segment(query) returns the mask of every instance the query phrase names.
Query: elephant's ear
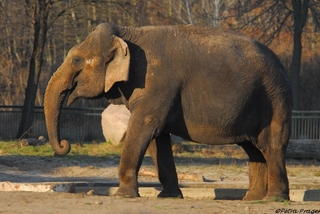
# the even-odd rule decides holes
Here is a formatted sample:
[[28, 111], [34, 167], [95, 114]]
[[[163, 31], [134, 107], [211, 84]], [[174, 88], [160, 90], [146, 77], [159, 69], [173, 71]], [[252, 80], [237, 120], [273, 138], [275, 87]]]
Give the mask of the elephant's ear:
[[114, 83], [122, 81], [128, 81], [129, 73], [130, 55], [127, 43], [125, 41], [118, 37], [114, 36], [114, 47], [115, 47], [113, 59], [110, 61], [107, 67], [105, 81], [105, 92], [108, 92], [113, 85]]

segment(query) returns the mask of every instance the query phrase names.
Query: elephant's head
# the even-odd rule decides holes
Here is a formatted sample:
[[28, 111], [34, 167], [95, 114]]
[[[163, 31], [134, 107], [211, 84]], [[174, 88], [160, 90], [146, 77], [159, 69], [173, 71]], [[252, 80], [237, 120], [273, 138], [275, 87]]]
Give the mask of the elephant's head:
[[44, 110], [48, 135], [52, 147], [57, 155], [66, 155], [70, 150], [70, 146], [67, 141], [63, 140], [60, 143], [59, 119], [60, 113], [60, 109], [65, 98], [69, 94], [67, 105], [73, 103], [77, 98], [82, 97], [89, 98], [96, 97], [104, 93], [109, 91], [115, 82], [124, 81], [128, 81], [130, 56], [127, 44], [124, 40], [116, 36], [114, 32], [116, 30], [115, 26], [107, 24], [99, 24], [88, 36], [82, 43], [72, 48], [63, 63], [54, 74], [50, 80], [46, 89], [44, 103]]

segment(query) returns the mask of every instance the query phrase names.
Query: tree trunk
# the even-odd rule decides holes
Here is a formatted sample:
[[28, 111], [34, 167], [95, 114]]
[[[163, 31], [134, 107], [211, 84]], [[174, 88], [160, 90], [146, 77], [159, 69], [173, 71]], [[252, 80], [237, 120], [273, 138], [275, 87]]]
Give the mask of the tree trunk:
[[299, 110], [299, 105], [300, 97], [299, 99], [300, 87], [300, 73], [301, 65], [302, 45], [301, 41], [302, 37], [302, 33], [305, 25], [308, 13], [309, 4], [310, 0], [292, 0], [293, 9], [294, 17], [294, 35], [293, 52], [291, 66], [290, 71], [291, 69], [290, 77], [293, 94], [293, 110]]
[[34, 30], [34, 42], [32, 55], [30, 60], [28, 82], [27, 87], [25, 91], [25, 97], [19, 129], [16, 137], [19, 138], [26, 137], [30, 137], [30, 131], [32, 127], [34, 112], [35, 103], [42, 64], [44, 47], [46, 42], [48, 28], [56, 19], [75, 6], [77, 6], [83, 3], [91, 3], [91, 1], [79, 1], [74, 3], [73, 6], [66, 10], [62, 10], [52, 22], [48, 26], [48, 16], [51, 6], [56, 2], [51, 0], [25, 0], [26, 4], [29, 8], [26, 9], [30, 16], [33, 24]]
[[32, 20], [34, 27], [34, 43], [32, 55], [30, 60], [28, 82], [27, 87], [25, 91], [25, 99], [22, 111], [21, 121], [19, 127], [17, 138], [26, 137], [30, 137], [30, 130], [32, 126], [34, 113], [35, 102], [38, 85], [42, 65], [42, 61], [44, 46], [46, 41], [47, 31], [47, 19], [51, 4], [49, 0], [37, 0], [39, 1], [34, 1], [28, 5], [29, 7]]
[[294, 33], [293, 52], [291, 66], [290, 80], [293, 93], [293, 110], [299, 110], [299, 102], [300, 98], [299, 94], [300, 90], [300, 78], [301, 58], [301, 54], [302, 50], [301, 37], [302, 31], [301, 31], [295, 27]]

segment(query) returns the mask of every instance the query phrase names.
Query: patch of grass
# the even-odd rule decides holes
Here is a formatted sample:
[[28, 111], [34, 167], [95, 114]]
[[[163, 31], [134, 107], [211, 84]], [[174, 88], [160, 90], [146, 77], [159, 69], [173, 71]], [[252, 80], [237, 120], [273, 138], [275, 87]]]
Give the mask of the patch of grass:
[[287, 200], [282, 199], [277, 197], [273, 197], [270, 201], [275, 202], [280, 202], [284, 204], [285, 205], [290, 205], [290, 202]]
[[286, 200], [282, 203], [285, 205], [290, 205], [291, 204], [290, 201]]
[[[206, 146], [201, 144], [189, 143], [185, 144], [187, 145], [182, 144], [178, 150], [176, 145], [173, 146], [174, 155], [178, 157], [203, 158], [230, 158], [231, 154], [234, 157], [244, 157], [245, 153], [240, 147], [234, 146]], [[113, 145], [109, 142], [101, 142], [93, 141], [91, 142], [70, 142], [71, 150], [68, 156], [107, 156], [120, 155], [122, 150], [123, 145]], [[21, 146], [21, 143], [18, 141], [0, 141], [0, 155], [42, 156], [52, 156], [54, 152], [51, 147], [49, 143], [41, 146]], [[146, 156], [149, 156], [148, 152]]]
[[189, 142], [183, 142], [182, 144], [178, 143], [179, 144], [173, 144], [173, 154], [178, 157], [184, 157], [205, 158], [220, 158], [225, 159], [232, 158], [243, 159], [247, 159], [248, 157], [245, 152], [240, 146], [234, 145], [208, 145]]
[[122, 150], [123, 145], [113, 145], [109, 142], [100, 143], [94, 142], [90, 142], [92, 143], [73, 143], [71, 146], [70, 156], [71, 155], [78, 155], [97, 156], [105, 156], [120, 155]]
[[313, 173], [315, 175], [313, 176], [320, 177], [320, 171], [317, 171]]
[[[90, 156], [106, 156], [121, 155], [122, 146], [120, 144], [119, 146], [113, 145], [109, 142], [103, 142], [101, 143], [93, 141], [94, 142], [85, 142], [81, 143], [75, 142], [71, 143], [71, 150], [68, 156], [83, 156], [81, 155]], [[49, 143], [41, 146], [21, 146], [19, 141], [12, 141], [8, 142], [0, 141], [0, 155], [9, 155], [32, 156], [53, 156], [54, 152]]]
[[24, 147], [20, 145], [20, 142], [12, 142], [14, 141], [9, 142], [5, 142], [1, 141], [0, 144], [0, 155], [16, 155], [35, 156], [48, 156], [49, 154], [52, 156], [53, 151], [50, 145], [47, 144], [42, 146], [26, 146]]
[[259, 200], [248, 202], [245, 203], [252, 204], [268, 204], [268, 202], [279, 202], [284, 204], [285, 205], [290, 205], [290, 201], [281, 199], [282, 198], [274, 197], [272, 199], [268, 200]]
[[268, 204], [268, 201], [264, 200], [255, 200], [257, 201], [246, 202], [249, 204]]
[[[240, 146], [233, 145], [228, 145], [224, 146], [214, 145], [210, 146], [201, 144], [191, 143], [184, 143], [183, 144], [173, 145], [173, 152], [176, 157], [201, 159], [206, 158], [213, 159], [211, 158], [225, 159], [236, 158], [240, 160], [248, 159], [245, 153]], [[123, 145], [114, 145], [110, 142], [102, 142], [93, 141], [89, 142], [69, 142], [71, 146], [71, 150], [67, 157], [94, 156], [98, 157], [115, 156], [120, 156], [122, 151]], [[54, 152], [49, 143], [41, 146], [22, 146], [20, 141], [0, 141], [0, 155], [9, 155], [32, 156], [53, 156]], [[229, 165], [231, 164], [238, 165], [240, 164], [236, 162], [232, 163], [226, 163]], [[146, 156], [150, 156], [147, 151]]]
[[162, 206], [158, 205], [157, 206], [156, 204], [155, 209], [160, 210], [164, 209], [163, 208]]
[[[305, 166], [302, 166], [298, 165], [299, 166], [294, 166], [287, 164], [287, 172], [289, 177], [302, 178], [307, 178], [311, 176], [312, 176], [312, 174], [317, 172], [318, 171], [312, 172], [314, 171], [307, 171], [305, 170]], [[320, 171], [319, 174], [320, 176]], [[311, 165], [310, 167], [312, 167]]]

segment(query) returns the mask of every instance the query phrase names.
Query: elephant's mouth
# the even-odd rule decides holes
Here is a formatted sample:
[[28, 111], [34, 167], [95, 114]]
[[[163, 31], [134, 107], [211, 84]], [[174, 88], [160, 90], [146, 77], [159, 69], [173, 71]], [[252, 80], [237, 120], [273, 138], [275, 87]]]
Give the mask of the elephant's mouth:
[[76, 82], [74, 85], [68, 92], [69, 95], [67, 101], [67, 106], [69, 106], [73, 103], [74, 103], [75, 100], [79, 98], [78, 93], [77, 95], [76, 89], [78, 84]]
[[67, 106], [70, 106], [76, 99], [80, 97], [77, 89], [79, 84], [78, 85], [79, 80], [79, 78], [78, 80], [81, 70], [80, 70], [76, 72], [72, 82], [72, 86], [68, 91], [69, 96], [68, 97], [67, 102]]
[[105, 97], [104, 94], [104, 92], [90, 93], [86, 90], [81, 90], [81, 89], [86, 87], [82, 86], [77, 82], [76, 81], [74, 85], [68, 92], [69, 95], [67, 101], [67, 105], [68, 107], [73, 103], [79, 98], [94, 99], [99, 99]]

